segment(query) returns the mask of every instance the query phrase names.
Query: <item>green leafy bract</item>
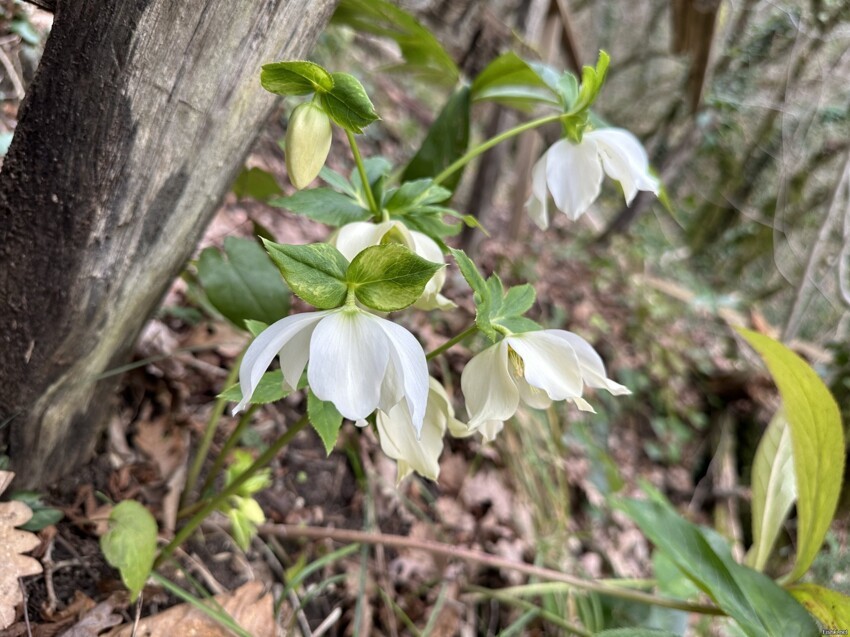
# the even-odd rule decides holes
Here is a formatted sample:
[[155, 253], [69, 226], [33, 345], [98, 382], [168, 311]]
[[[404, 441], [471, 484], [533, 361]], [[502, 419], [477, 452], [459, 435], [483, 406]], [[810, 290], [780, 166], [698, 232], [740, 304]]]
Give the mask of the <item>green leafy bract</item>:
[[346, 130], [356, 134], [362, 133], [363, 128], [379, 118], [374, 107], [361, 83], [352, 75], [344, 73], [333, 73], [333, 88], [319, 96], [325, 111], [334, 122]]
[[289, 293], [278, 272], [263, 249], [253, 240], [227, 236], [224, 243], [224, 252], [211, 247], [202, 251], [196, 265], [200, 283], [211, 305], [240, 329], [244, 329], [245, 321], [251, 319], [271, 323], [285, 317], [289, 311]]
[[492, 101], [523, 110], [529, 110], [537, 104], [542, 103], [557, 106], [561, 105], [557, 95], [547, 83], [535, 70], [531, 65], [513, 52], [508, 52], [493, 60], [475, 79], [471, 87], [471, 94], [473, 101]]
[[334, 87], [334, 80], [330, 73], [318, 64], [306, 61], [287, 61], [267, 64], [262, 67], [261, 76], [261, 84], [267, 91], [284, 96], [306, 95], [315, 92], [321, 93], [331, 91]]
[[[251, 404], [267, 404], [278, 401], [287, 396], [290, 392], [284, 388], [284, 380], [282, 371], [280, 369], [267, 372], [262, 376], [249, 402]], [[236, 383], [222, 392], [218, 397], [230, 402], [240, 403], [242, 399], [242, 394], [240, 385]]]
[[[584, 66], [582, 72], [582, 80], [575, 103], [570, 107], [570, 112], [575, 113], [585, 110], [591, 106], [595, 101], [603, 85], [605, 80], [610, 59], [609, 55], [604, 51], [600, 51], [596, 67]], [[559, 89], [563, 91], [567, 89], [567, 85], [561, 86], [559, 80]], [[566, 98], [570, 95], [561, 93]]]
[[128, 500], [120, 503], [113, 508], [109, 516], [109, 530], [100, 538], [100, 546], [108, 563], [118, 569], [124, 582], [131, 594], [131, 602], [136, 600], [152, 570], [156, 551], [157, 527], [155, 519], [147, 509], [137, 502]]
[[357, 299], [365, 305], [373, 309], [386, 312], [403, 309], [414, 303], [421, 295], [427, 283], [438, 270], [444, 266], [423, 259], [404, 246], [397, 243], [389, 243], [366, 248], [354, 258], [348, 270], [347, 281], [354, 288]]
[[389, 69], [411, 73], [435, 83], [451, 87], [459, 80], [460, 73], [452, 58], [428, 29], [422, 26], [413, 16], [386, 0], [341, 0], [332, 19], [332, 23], [347, 25], [358, 31], [392, 39], [398, 44], [405, 62]]
[[747, 556], [747, 564], [759, 571], [763, 571], [779, 532], [797, 496], [796, 479], [794, 471], [791, 437], [791, 431], [781, 410], [774, 417], [764, 434], [757, 450], [752, 469], [752, 512], [753, 544]]
[[271, 200], [269, 204], [276, 207], [284, 208], [323, 223], [334, 226], [341, 226], [356, 221], [362, 221], [368, 219], [371, 215], [370, 211], [360, 205], [357, 201], [346, 195], [327, 188], [316, 188], [307, 190], [301, 190], [289, 196], [281, 197]]
[[797, 511], [798, 519], [796, 564], [785, 581], [793, 582], [806, 572], [820, 549], [835, 512], [840, 494], [845, 460], [845, 441], [839, 408], [826, 386], [806, 362], [782, 344], [768, 337], [752, 331], [740, 329], [739, 332], [762, 357], [779, 389], [790, 432], [794, 471], [797, 485]]
[[476, 324], [479, 330], [494, 342], [497, 338], [499, 331], [507, 331], [511, 333], [522, 333], [541, 329], [537, 323], [523, 315], [533, 305], [536, 295], [533, 287], [529, 284], [524, 284], [510, 288], [506, 292], [500, 278], [494, 274], [485, 280], [469, 257], [462, 250], [450, 249], [464, 277], [474, 292], [473, 297], [476, 307]]
[[320, 309], [330, 309], [338, 307], [346, 300], [347, 286], [345, 282], [345, 274], [348, 267], [348, 260], [334, 247], [325, 243], [295, 246], [278, 244], [265, 240], [266, 248], [273, 261], [277, 264], [292, 291], [305, 301]]
[[343, 417], [331, 402], [321, 400], [310, 390], [308, 393], [308, 417], [311, 424], [322, 440], [328, 455], [332, 452], [337, 440], [342, 423]]
[[283, 192], [274, 176], [269, 172], [257, 167], [244, 168], [237, 178], [233, 185], [232, 190], [237, 198], [250, 198], [260, 201], [266, 201], [275, 196], [283, 193]]
[[806, 611], [792, 596], [763, 574], [735, 562], [728, 548], [719, 536], [686, 521], [667, 505], [658, 502], [623, 500], [617, 506], [633, 519], [658, 550], [664, 553], [702, 590], [709, 595], [722, 610], [736, 620], [746, 635], [753, 637], [782, 637], [788, 635], [814, 637], [819, 632]]
[[[461, 87], [453, 93], [432, 125], [415, 156], [409, 162], [402, 175], [402, 181], [411, 181], [422, 178], [435, 177], [444, 169], [465, 154], [468, 148], [470, 135], [471, 95], [469, 87]], [[453, 192], [460, 180], [463, 170], [457, 170], [442, 182], [442, 186]]]

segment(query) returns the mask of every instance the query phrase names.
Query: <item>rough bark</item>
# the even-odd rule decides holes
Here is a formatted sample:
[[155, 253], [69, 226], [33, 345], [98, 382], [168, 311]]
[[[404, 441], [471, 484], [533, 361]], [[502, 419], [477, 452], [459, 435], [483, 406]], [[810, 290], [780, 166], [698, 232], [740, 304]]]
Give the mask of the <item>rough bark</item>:
[[9, 453], [21, 487], [46, 484], [71, 471], [90, 455], [105, 417], [115, 380], [98, 380], [99, 375], [126, 359], [142, 326], [190, 254], [275, 103], [259, 84], [259, 68], [267, 60], [303, 57], [330, 16], [334, 0], [180, 0], [59, 0], [54, 25], [35, 79], [21, 111], [18, 127], [0, 179], [0, 385], [3, 389], [0, 420], [10, 428]]

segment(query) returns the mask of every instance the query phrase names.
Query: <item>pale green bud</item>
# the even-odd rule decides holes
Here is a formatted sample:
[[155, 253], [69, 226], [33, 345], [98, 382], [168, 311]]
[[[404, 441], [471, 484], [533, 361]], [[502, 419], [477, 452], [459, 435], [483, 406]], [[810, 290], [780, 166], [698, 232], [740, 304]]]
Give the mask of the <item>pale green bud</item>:
[[320, 172], [329, 153], [332, 139], [332, 129], [329, 117], [318, 105], [308, 101], [295, 108], [289, 121], [285, 143], [285, 156], [287, 169], [291, 183], [300, 190], [308, 186]]

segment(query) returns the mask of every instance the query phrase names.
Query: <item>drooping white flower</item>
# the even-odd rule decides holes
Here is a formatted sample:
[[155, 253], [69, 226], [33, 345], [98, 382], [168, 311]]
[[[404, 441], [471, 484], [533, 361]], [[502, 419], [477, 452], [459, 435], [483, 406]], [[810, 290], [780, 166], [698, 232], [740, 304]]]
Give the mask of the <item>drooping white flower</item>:
[[387, 412], [404, 400], [417, 433], [421, 429], [425, 413], [428, 390], [427, 362], [421, 346], [412, 334], [399, 325], [353, 306], [347, 305], [336, 309], [292, 315], [274, 323], [261, 333], [246, 350], [239, 371], [242, 400], [232, 412], [237, 413], [245, 407], [275, 356], [279, 356], [285, 385], [290, 389], [295, 389], [309, 359], [307, 378], [313, 393], [322, 400], [331, 402], [344, 417], [353, 420], [365, 419], [377, 408]]
[[429, 378], [429, 390], [426, 411], [421, 433], [418, 437], [412, 423], [407, 405], [404, 401], [400, 402], [388, 412], [378, 411], [376, 418], [381, 447], [384, 453], [397, 462], [397, 484], [413, 472], [436, 481], [439, 474], [439, 458], [443, 448], [443, 438], [447, 428], [455, 435], [467, 433], [467, 426], [455, 418], [453, 407], [442, 385], [433, 378]]
[[532, 173], [532, 193], [526, 205], [533, 220], [542, 230], [549, 226], [548, 197], [550, 192], [557, 209], [563, 212], [573, 221], [578, 219], [600, 195], [603, 172], [621, 183], [627, 205], [632, 202], [638, 191], [648, 191], [657, 195], [659, 190], [658, 180], [650, 174], [648, 156], [640, 141], [630, 132], [617, 128], [606, 128], [585, 133], [578, 144], [566, 139], [562, 139], [549, 148], [534, 166]]
[[[444, 263], [444, 257], [440, 248], [434, 240], [422, 233], [410, 229], [400, 221], [387, 221], [379, 223], [365, 222], [353, 222], [342, 226], [330, 242], [350, 261], [361, 251], [371, 246], [378, 245], [390, 237], [400, 242], [419, 256], [434, 263]], [[427, 283], [420, 297], [413, 306], [425, 310], [454, 308], [455, 304], [440, 293], [446, 278], [446, 269], [441, 267]]]
[[603, 362], [592, 346], [579, 336], [568, 331], [551, 329], [510, 335], [472, 358], [462, 371], [461, 384], [470, 418], [469, 425], [471, 429], [486, 428], [492, 437], [501, 429], [494, 424], [512, 418], [521, 400], [533, 408], [547, 408], [552, 401], [564, 400], [573, 401], [581, 410], [594, 411], [582, 397], [584, 386], [605, 389], [615, 395], [630, 394], [627, 388], [607, 378]]

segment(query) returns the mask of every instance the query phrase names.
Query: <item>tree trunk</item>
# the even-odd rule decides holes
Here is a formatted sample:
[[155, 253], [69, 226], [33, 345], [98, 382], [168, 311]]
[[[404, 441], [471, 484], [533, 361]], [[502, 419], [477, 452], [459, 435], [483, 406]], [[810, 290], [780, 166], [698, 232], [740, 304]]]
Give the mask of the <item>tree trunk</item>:
[[191, 253], [276, 101], [259, 86], [259, 66], [271, 60], [304, 57], [329, 17], [334, 0], [59, 0], [54, 25], [35, 79], [24, 104], [12, 146], [4, 164], [0, 188], [0, 382], [5, 399], [0, 404], [0, 424], [9, 427], [9, 452], [20, 486], [42, 486], [73, 470], [90, 456], [106, 415], [115, 380], [99, 380], [99, 375], [126, 360], [139, 331]]

